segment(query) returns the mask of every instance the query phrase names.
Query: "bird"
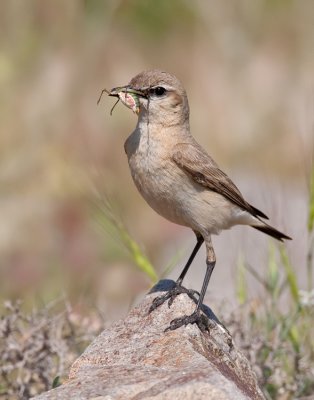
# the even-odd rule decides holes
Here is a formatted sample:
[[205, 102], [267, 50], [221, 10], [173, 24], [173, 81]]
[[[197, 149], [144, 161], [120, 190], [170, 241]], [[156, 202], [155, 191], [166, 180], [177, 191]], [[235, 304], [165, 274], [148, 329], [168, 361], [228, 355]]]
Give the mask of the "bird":
[[[174, 330], [189, 324], [195, 324], [203, 331], [209, 328], [202, 310], [204, 297], [216, 262], [216, 258], [211, 236], [237, 225], [248, 225], [280, 241], [291, 238], [265, 222], [268, 218], [264, 213], [246, 201], [238, 188], [227, 175], [201, 146], [191, 134], [189, 119], [189, 104], [187, 94], [180, 80], [172, 74], [158, 69], [144, 71], [133, 77], [127, 85], [113, 88], [108, 94], [119, 98], [138, 115], [137, 125], [125, 142], [124, 147], [133, 180], [138, 190], [150, 207], [163, 217], [172, 222], [192, 229], [196, 237], [196, 243], [194, 248], [174, 286], [165, 294], [154, 299], [150, 308], [150, 313], [168, 300], [169, 307], [179, 294], [186, 293], [196, 304], [194, 312], [172, 320], [166, 330]], [[200, 292], [185, 288], [182, 284], [187, 272], [203, 243], [206, 247], [206, 271]], [[127, 97], [132, 104], [126, 104]]]

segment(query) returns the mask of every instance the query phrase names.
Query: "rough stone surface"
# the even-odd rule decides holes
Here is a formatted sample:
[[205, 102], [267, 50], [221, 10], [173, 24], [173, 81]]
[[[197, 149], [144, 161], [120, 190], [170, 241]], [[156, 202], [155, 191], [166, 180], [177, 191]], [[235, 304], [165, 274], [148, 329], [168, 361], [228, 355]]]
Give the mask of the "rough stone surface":
[[264, 399], [248, 361], [234, 345], [230, 336], [207, 306], [204, 311], [211, 319], [210, 332], [201, 333], [196, 325], [189, 325], [173, 331], [164, 332], [171, 320], [186, 314], [191, 314], [195, 305], [185, 294], [179, 295], [169, 309], [167, 302], [148, 315], [148, 310], [154, 297], [159, 296], [161, 291], [169, 289], [173, 282], [164, 280], [154, 287], [144, 300], [127, 315], [125, 319], [119, 321], [109, 328], [104, 330], [74, 363], [71, 368], [68, 380], [61, 386], [35, 397], [38, 400], [50, 399], [137, 400], [192, 400], [213, 399], [217, 400]]

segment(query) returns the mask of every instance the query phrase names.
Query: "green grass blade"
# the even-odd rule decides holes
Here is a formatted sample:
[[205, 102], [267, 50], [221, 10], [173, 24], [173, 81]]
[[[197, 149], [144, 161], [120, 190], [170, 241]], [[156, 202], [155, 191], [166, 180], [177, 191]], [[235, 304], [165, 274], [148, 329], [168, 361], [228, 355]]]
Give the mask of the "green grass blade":
[[158, 277], [156, 272], [153, 266], [148, 259], [141, 250], [138, 244], [132, 239], [128, 233], [124, 227], [120, 232], [121, 237], [128, 250], [132, 257], [136, 266], [149, 277], [153, 284], [158, 281]]
[[313, 163], [312, 174], [311, 172], [310, 183], [309, 204], [308, 223], [308, 231], [311, 233], [314, 227], [314, 165]]
[[309, 242], [307, 254], [307, 273], [308, 291], [312, 291], [313, 279], [313, 269], [314, 247], [314, 161], [313, 163], [312, 172], [310, 177], [309, 188], [309, 208], [307, 225], [308, 229], [309, 237]]
[[246, 272], [245, 263], [242, 255], [240, 253], [237, 264], [236, 288], [236, 293], [238, 301], [239, 301], [240, 305], [242, 305], [247, 301], [248, 295], [247, 289]]
[[299, 290], [298, 287], [297, 277], [290, 262], [289, 258], [287, 254], [286, 249], [284, 246], [280, 246], [280, 253], [283, 266], [285, 270], [287, 281], [291, 296], [295, 303], [298, 305], [300, 304]]
[[[173, 255], [168, 263], [161, 273], [160, 276], [162, 279], [169, 275], [169, 274], [180, 260], [182, 260], [183, 256], [186, 256], [186, 252], [182, 250], [179, 250]], [[183, 269], [183, 266], [182, 267]]]
[[280, 289], [279, 274], [279, 269], [278, 264], [276, 258], [276, 254], [274, 245], [270, 241], [269, 252], [268, 272], [267, 277], [267, 286], [272, 297], [272, 300], [275, 301], [278, 297]]
[[52, 388], [56, 388], [60, 386], [61, 386], [60, 376], [56, 376], [53, 381], [52, 384]]
[[158, 276], [153, 266], [140, 248], [140, 247], [132, 238], [128, 232], [127, 229], [114, 211], [111, 202], [107, 199], [103, 199], [94, 203], [93, 204], [93, 210], [96, 214], [95, 219], [104, 230], [112, 237], [116, 240], [121, 242], [131, 257], [136, 267], [138, 268], [148, 276], [152, 283], [156, 283], [158, 280]]

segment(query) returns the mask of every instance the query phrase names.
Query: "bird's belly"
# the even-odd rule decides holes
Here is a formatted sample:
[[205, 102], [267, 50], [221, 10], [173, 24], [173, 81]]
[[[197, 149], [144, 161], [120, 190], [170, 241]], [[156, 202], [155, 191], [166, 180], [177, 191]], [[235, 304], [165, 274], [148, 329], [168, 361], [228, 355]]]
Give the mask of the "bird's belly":
[[180, 194], [169, 171], [161, 168], [156, 171], [156, 170], [137, 171], [131, 170], [133, 179], [136, 186], [139, 191], [148, 204], [160, 215], [172, 222], [182, 225], [189, 225], [184, 221], [183, 214], [184, 216], [183, 205], [183, 199], [180, 199]]
[[195, 231], [205, 234], [217, 234], [223, 229], [227, 229], [234, 225], [233, 220], [233, 206], [222, 196], [206, 189], [190, 180], [184, 172], [180, 170], [158, 167], [160, 168], [139, 169], [131, 168], [132, 177], [139, 191], [150, 206], [160, 215], [177, 224], [189, 227]]

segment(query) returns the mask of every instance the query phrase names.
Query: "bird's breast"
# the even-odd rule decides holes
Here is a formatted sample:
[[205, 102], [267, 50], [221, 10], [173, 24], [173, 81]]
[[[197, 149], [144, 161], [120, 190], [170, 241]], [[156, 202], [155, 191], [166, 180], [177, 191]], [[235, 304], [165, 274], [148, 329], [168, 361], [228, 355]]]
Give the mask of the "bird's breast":
[[179, 189], [178, 182], [180, 180], [178, 175], [181, 173], [173, 162], [161, 143], [152, 142], [137, 143], [136, 148], [134, 145], [134, 137], [132, 142], [127, 141], [125, 147], [128, 158], [129, 165], [132, 177], [137, 188], [149, 205], [159, 214], [171, 221], [182, 225], [186, 225], [183, 220], [179, 205], [180, 201], [179, 197], [182, 196], [182, 187]]

